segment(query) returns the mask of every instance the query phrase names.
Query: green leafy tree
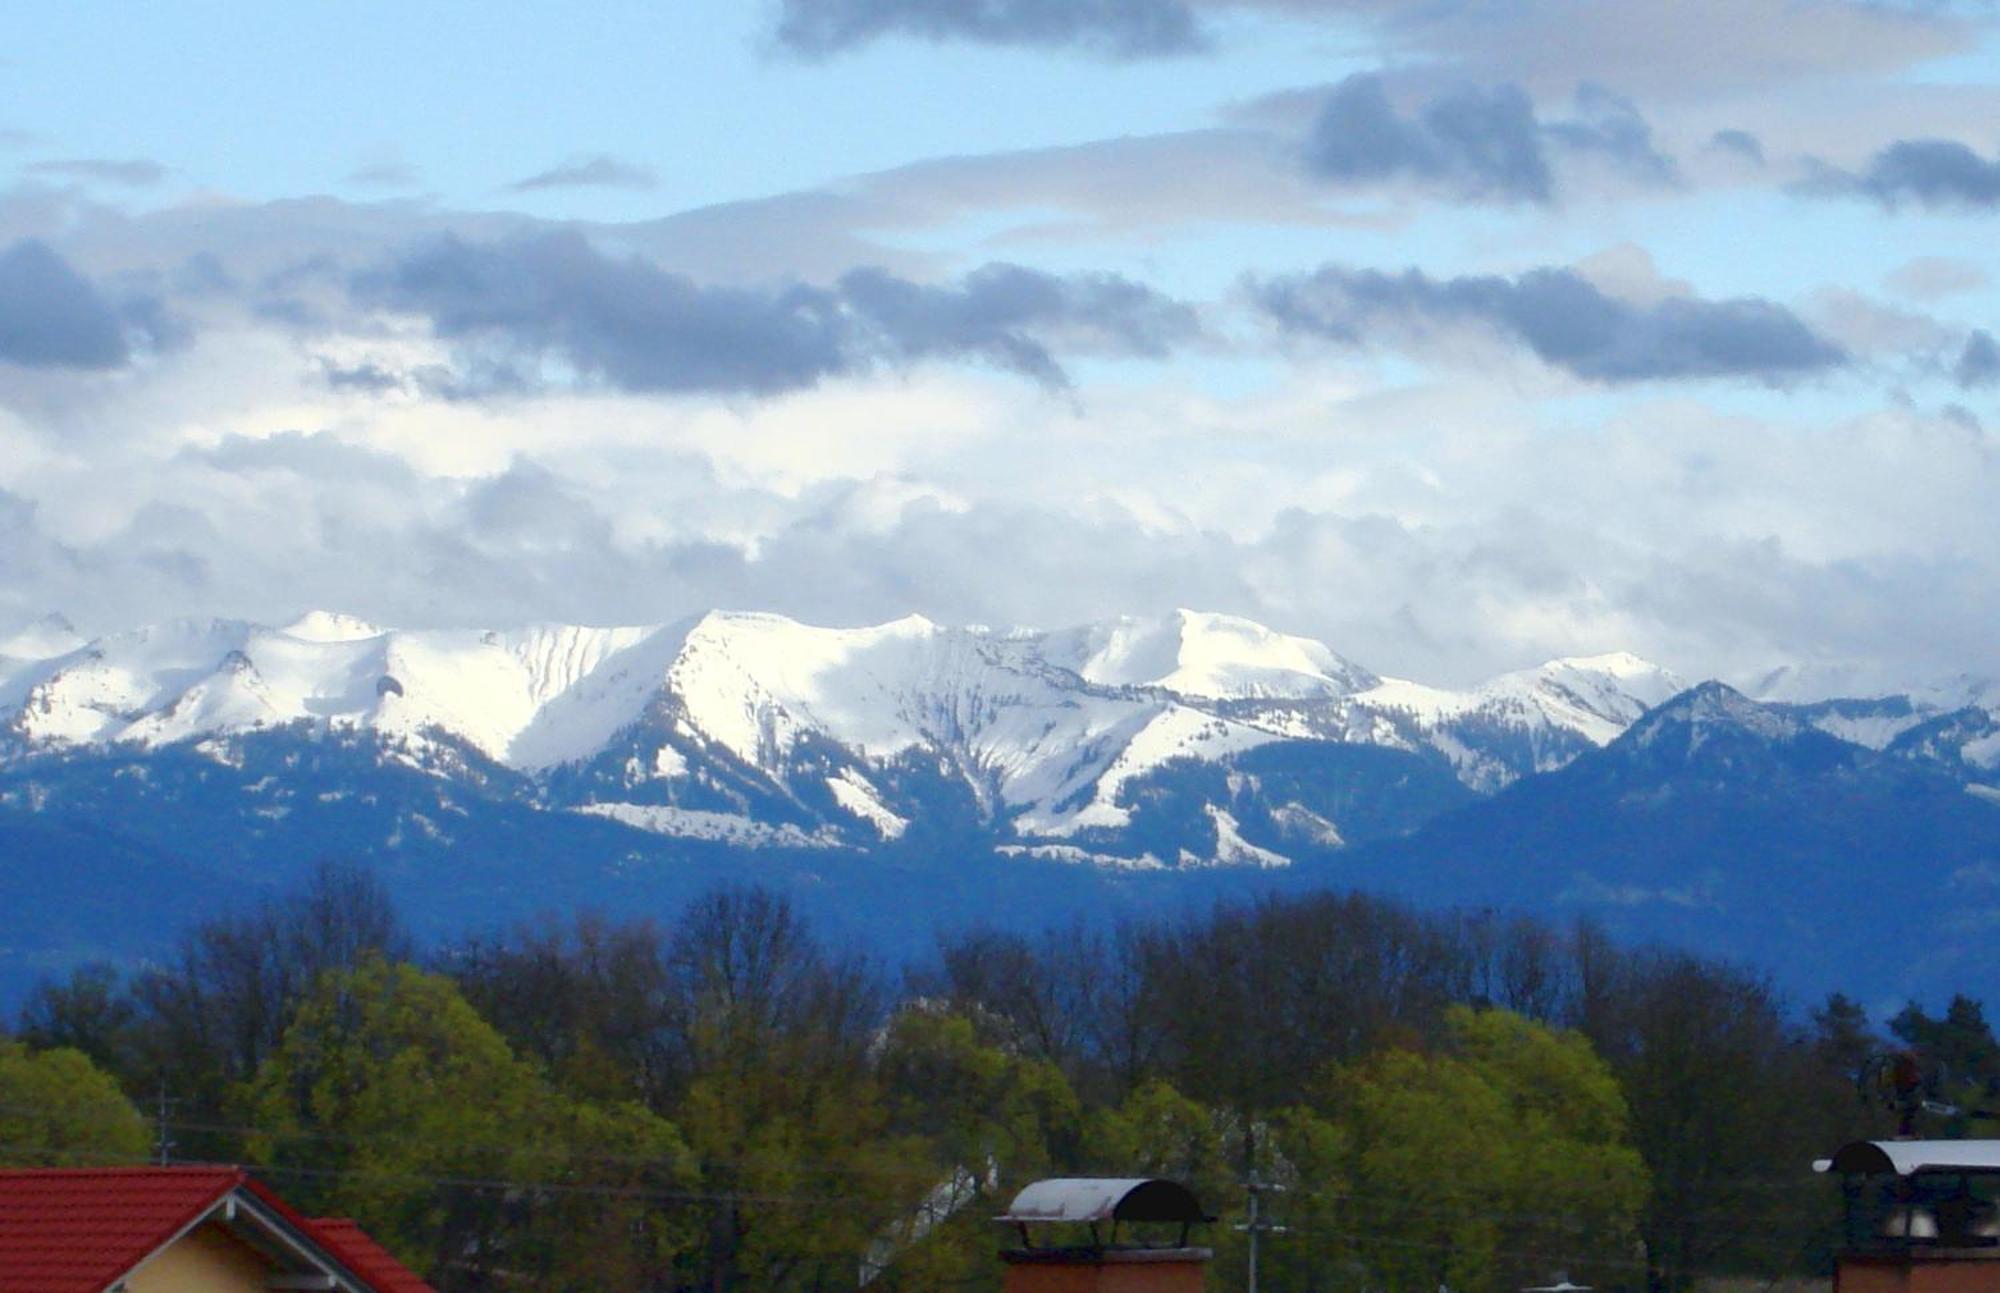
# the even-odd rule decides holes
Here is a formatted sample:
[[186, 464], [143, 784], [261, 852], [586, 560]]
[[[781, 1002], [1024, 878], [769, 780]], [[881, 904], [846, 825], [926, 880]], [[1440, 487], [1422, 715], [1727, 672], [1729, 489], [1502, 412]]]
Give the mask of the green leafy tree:
[[656, 1224], [674, 1211], [652, 1196], [682, 1189], [687, 1150], [673, 1127], [635, 1104], [599, 1106], [563, 1098], [476, 1013], [446, 978], [373, 957], [321, 976], [240, 1102], [261, 1133], [251, 1144], [252, 1154], [313, 1208], [355, 1216], [386, 1244], [448, 1288], [481, 1288], [500, 1271], [537, 1271], [539, 1287], [580, 1288], [648, 1281], [672, 1262], [683, 1236]]
[[1390, 1049], [1341, 1072], [1334, 1083], [1332, 1108], [1347, 1134], [1357, 1252], [1374, 1280], [1389, 1289], [1479, 1288], [1534, 1281], [1559, 1268], [1588, 1272], [1592, 1262], [1629, 1262], [1647, 1182], [1642, 1160], [1626, 1141], [1628, 1113], [1616, 1080], [1581, 1037], [1547, 1028], [1506, 1012], [1453, 1007], [1445, 1014], [1446, 1045], [1434, 1054]]
[[98, 1069], [83, 1052], [68, 1047], [34, 1051], [22, 1042], [0, 1038], [0, 1164], [11, 1166], [90, 1166], [143, 1161], [149, 1143], [146, 1125], [110, 1075]]
[[890, 1024], [875, 1067], [892, 1130], [913, 1147], [905, 1166], [916, 1169], [917, 1198], [875, 1238], [871, 1260], [886, 1265], [884, 1288], [978, 1287], [994, 1279], [992, 1212], [1024, 1183], [1073, 1166], [1083, 1135], [1083, 1107], [1063, 1072], [1035, 1046], [1028, 1054], [983, 1040], [971, 1019], [927, 1005], [915, 1005], [900, 1012]]

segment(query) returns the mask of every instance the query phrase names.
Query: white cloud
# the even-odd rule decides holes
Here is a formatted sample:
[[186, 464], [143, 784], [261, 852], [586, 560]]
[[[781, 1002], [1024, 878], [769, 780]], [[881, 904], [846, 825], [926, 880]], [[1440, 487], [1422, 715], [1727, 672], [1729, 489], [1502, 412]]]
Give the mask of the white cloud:
[[[1780, 659], [1871, 658], [1913, 677], [1978, 665], [2000, 603], [2000, 559], [1987, 540], [2000, 486], [2000, 454], [1990, 436], [1952, 420], [1897, 410], [1827, 422], [1727, 416], [1687, 398], [1592, 402], [1572, 383], [1505, 375], [1432, 384], [1390, 383], [1362, 368], [1302, 367], [1253, 392], [1220, 396], [1168, 375], [1139, 385], [1094, 384], [1081, 408], [1004, 380], [933, 367], [756, 401], [565, 394], [474, 403], [328, 389], [322, 360], [420, 367], [431, 355], [421, 337], [324, 337], [247, 324], [209, 332], [188, 349], [47, 418], [17, 409], [0, 420], [9, 555], [0, 569], [0, 619], [59, 609], [97, 629], [189, 612], [284, 618], [315, 604], [399, 624], [660, 620], [715, 605], [766, 607], [828, 622], [858, 623], [919, 610], [941, 620], [1052, 624], [1187, 604], [1247, 614], [1325, 638], [1374, 668], [1456, 682], [1553, 655], [1629, 647], [1691, 673], [1749, 674]], [[1614, 256], [1597, 269], [1657, 291], [1639, 261]]]

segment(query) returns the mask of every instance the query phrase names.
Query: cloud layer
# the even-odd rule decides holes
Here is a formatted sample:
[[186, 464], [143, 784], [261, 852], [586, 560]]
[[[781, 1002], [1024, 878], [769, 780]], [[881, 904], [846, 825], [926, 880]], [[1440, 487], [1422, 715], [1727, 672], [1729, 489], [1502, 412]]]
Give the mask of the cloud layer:
[[1629, 102], [1590, 86], [1578, 95], [1579, 117], [1568, 121], [1542, 122], [1529, 96], [1517, 86], [1461, 87], [1429, 100], [1407, 117], [1392, 107], [1380, 76], [1357, 73], [1328, 93], [1313, 123], [1303, 151], [1308, 167], [1322, 178], [1351, 182], [1408, 179], [1441, 186], [1463, 197], [1548, 202], [1555, 192], [1552, 152], [1592, 155], [1652, 182], [1667, 182], [1676, 174], [1674, 164], [1654, 148], [1650, 128]]
[[1859, 173], [1824, 167], [1806, 186], [1809, 191], [1854, 194], [1871, 198], [1891, 209], [1907, 205], [1938, 210], [1988, 211], [2000, 207], [2000, 160], [1988, 160], [1961, 142], [1938, 139], [1896, 141], [1876, 154]]
[[1186, 53], [1204, 45], [1193, 14], [1183, 0], [978, 0], [974, 3], [937, 3], [933, 0], [782, 0], [775, 36], [780, 45], [806, 56], [822, 56], [862, 45], [887, 36], [906, 36], [932, 40], [956, 39], [1000, 45], [1052, 47], [1070, 46], [1113, 57], [1130, 58]]
[[987, 265], [952, 286], [923, 285], [871, 267], [850, 271], [829, 288], [800, 285], [769, 289], [705, 286], [639, 259], [606, 256], [577, 234], [549, 234], [479, 245], [453, 236], [437, 237], [354, 279], [354, 291], [366, 303], [425, 316], [440, 338], [498, 347], [498, 365], [488, 369], [487, 386], [531, 383], [551, 359], [583, 376], [624, 390], [767, 394], [806, 387], [832, 376], [932, 358], [976, 359], [1058, 389], [1068, 384], [1053, 340], [1114, 353], [1157, 357], [1197, 334], [1193, 311], [1139, 284], [1108, 274], [1059, 276], [1008, 264]]
[[42, 241], [22, 240], [0, 252], [0, 361], [31, 367], [106, 369], [124, 365], [129, 353], [121, 320], [99, 290]]
[[1783, 307], [1754, 297], [1716, 301], [1674, 296], [1640, 304], [1611, 297], [1574, 270], [1541, 268], [1512, 279], [1483, 275], [1437, 280], [1414, 268], [1399, 274], [1328, 267], [1311, 274], [1254, 283], [1252, 299], [1280, 328], [1349, 346], [1419, 344], [1443, 328], [1483, 326], [1532, 351], [1541, 361], [1593, 382], [1612, 383], [1685, 378], [1744, 378], [1776, 385], [1842, 366], [1848, 356]]

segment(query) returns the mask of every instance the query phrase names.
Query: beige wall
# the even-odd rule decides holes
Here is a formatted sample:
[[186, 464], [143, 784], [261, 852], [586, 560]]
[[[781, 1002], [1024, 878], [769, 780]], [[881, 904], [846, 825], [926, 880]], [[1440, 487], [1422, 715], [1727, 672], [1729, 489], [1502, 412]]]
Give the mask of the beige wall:
[[263, 1293], [271, 1266], [265, 1259], [212, 1222], [199, 1227], [142, 1265], [125, 1283], [129, 1293]]

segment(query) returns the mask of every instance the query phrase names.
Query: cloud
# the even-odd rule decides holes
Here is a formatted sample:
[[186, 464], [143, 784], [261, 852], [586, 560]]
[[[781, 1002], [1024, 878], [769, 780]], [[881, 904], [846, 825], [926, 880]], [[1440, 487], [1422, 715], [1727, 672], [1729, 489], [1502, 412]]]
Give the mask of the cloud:
[[1185, 0], [976, 0], [972, 3], [940, 3], [936, 0], [782, 0], [774, 36], [781, 47], [804, 57], [823, 57], [896, 35], [933, 41], [958, 40], [995, 45], [1077, 49], [1102, 56], [1122, 59], [1189, 53], [1207, 44]]
[[1766, 158], [1762, 143], [1755, 134], [1743, 129], [1729, 128], [1713, 132], [1708, 145], [1711, 149], [1731, 153], [1760, 166], [1765, 164]]
[[1495, 197], [1542, 202], [1550, 198], [1552, 181], [1531, 102], [1517, 87], [1460, 91], [1426, 104], [1415, 119], [1405, 119], [1391, 106], [1379, 76], [1356, 75], [1342, 82], [1328, 96], [1304, 146], [1308, 168], [1324, 178], [1346, 181], [1376, 181], [1405, 178], [1444, 182], [1468, 197]]
[[1927, 301], [1980, 289], [1990, 283], [1990, 276], [1981, 266], [1969, 260], [1934, 256], [1919, 256], [1899, 266], [1885, 277], [1884, 285], [1898, 294], [1914, 299]]
[[1652, 129], [1632, 101], [1588, 81], [1575, 93], [1575, 118], [1544, 123], [1542, 130], [1552, 142], [1576, 154], [1600, 159], [1638, 178], [1662, 185], [1676, 182], [1679, 173], [1673, 161], [1655, 146]]
[[919, 284], [878, 269], [851, 270], [832, 287], [737, 288], [705, 286], [639, 259], [608, 258], [577, 234], [551, 233], [486, 244], [446, 236], [426, 242], [353, 281], [363, 302], [424, 315], [440, 338], [471, 343], [496, 343], [528, 359], [565, 363], [583, 376], [626, 390], [767, 394], [808, 387], [827, 377], [934, 357], [977, 359], [1058, 388], [1068, 381], [1050, 348], [1054, 339], [1124, 354], [1157, 355], [1196, 332], [1192, 311], [1142, 286], [1112, 275], [1055, 276], [1017, 266], [990, 264], [950, 287]]
[[33, 163], [24, 168], [30, 174], [48, 177], [115, 184], [130, 187], [144, 187], [157, 184], [169, 174], [167, 168], [154, 161], [142, 159], [112, 159], [75, 158], [49, 160]]
[[1879, 151], [1858, 174], [1821, 164], [1800, 188], [1803, 192], [1831, 195], [1853, 195], [1872, 198], [1891, 211], [1909, 203], [1931, 210], [1985, 211], [2000, 208], [2000, 160], [1988, 161], [1963, 143], [1942, 139], [1900, 140]]
[[1867, 0], [1547, 0], [1488, 3], [1481, 0], [1413, 0], [1362, 7], [1353, 0], [1252, 0], [1261, 6], [1339, 19], [1358, 7], [1379, 9], [1381, 40], [1397, 62], [1437, 64], [1441, 73], [1460, 80], [1515, 81], [1539, 94], [1566, 92], [1581, 80], [1611, 85], [1652, 103], [1696, 100], [1737, 90], [1765, 96], [1780, 86], [1855, 74], [1888, 73], [1977, 46], [1979, 23], [1949, 14], [1908, 10]]
[[658, 186], [658, 176], [651, 170], [607, 156], [573, 158], [548, 169], [509, 184], [508, 191], [519, 193], [565, 188], [595, 187], [601, 188], [648, 189]]
[[1953, 370], [1953, 378], [1961, 388], [1983, 387], [2000, 382], [2000, 346], [1990, 332], [1976, 329], [1970, 336]]
[[28, 367], [106, 369], [122, 366], [130, 356], [120, 318], [96, 287], [41, 241], [23, 240], [0, 252], [0, 360]]
[[891, 36], [1077, 50], [1118, 58], [1169, 56], [1216, 48], [1216, 19], [1249, 10], [1328, 28], [1349, 46], [1374, 47], [1383, 62], [1430, 69], [1453, 81], [1519, 81], [1538, 93], [1566, 92], [1580, 81], [1598, 81], [1653, 98], [1694, 98], [1715, 90], [1768, 90], [1775, 85], [1859, 72], [1886, 72], [1973, 47], [1979, 16], [1932, 4], [1904, 6], [1860, 0], [1525, 0], [1494, 4], [1483, 0], [781, 0], [775, 35], [780, 47], [807, 57], [827, 56]]
[[1323, 178], [1346, 182], [1412, 180], [1440, 187], [1465, 198], [1547, 203], [1555, 196], [1552, 151], [1593, 158], [1655, 183], [1674, 179], [1674, 165], [1654, 147], [1650, 128], [1630, 102], [1588, 85], [1577, 95], [1578, 116], [1573, 120], [1542, 122], [1527, 93], [1516, 85], [1459, 88], [1429, 100], [1407, 117], [1395, 110], [1380, 76], [1357, 73], [1328, 92], [1303, 145], [1307, 168]]
[[1445, 327], [1484, 326], [1529, 349], [1544, 362], [1596, 383], [1689, 378], [1745, 378], [1776, 385], [1843, 365], [1848, 356], [1783, 307], [1755, 297], [1715, 301], [1675, 296], [1640, 304], [1611, 297], [1573, 270], [1541, 268], [1512, 279], [1488, 276], [1435, 279], [1414, 268], [1398, 275], [1328, 266], [1312, 274], [1252, 283], [1252, 301], [1284, 330], [1352, 346], [1414, 343]]
[[877, 328], [901, 357], [982, 355], [1004, 368], [1028, 375], [1050, 388], [1067, 385], [1067, 379], [1048, 348], [1034, 337], [1046, 329], [1083, 348], [1157, 358], [1194, 337], [1198, 330], [1192, 310], [1117, 275], [1098, 274], [1058, 277], [1016, 265], [991, 264], [971, 272], [958, 287], [939, 287], [913, 283], [878, 269], [855, 270], [839, 279], [839, 291], [848, 306]]
[[344, 177], [344, 182], [354, 186], [382, 189], [398, 189], [414, 187], [422, 181], [416, 169], [403, 161], [392, 159], [379, 159], [359, 166]]
[[321, 370], [327, 388], [337, 391], [348, 391], [368, 395], [379, 395], [406, 390], [408, 384], [404, 378], [379, 363], [367, 361], [351, 365], [340, 365], [322, 360]]

